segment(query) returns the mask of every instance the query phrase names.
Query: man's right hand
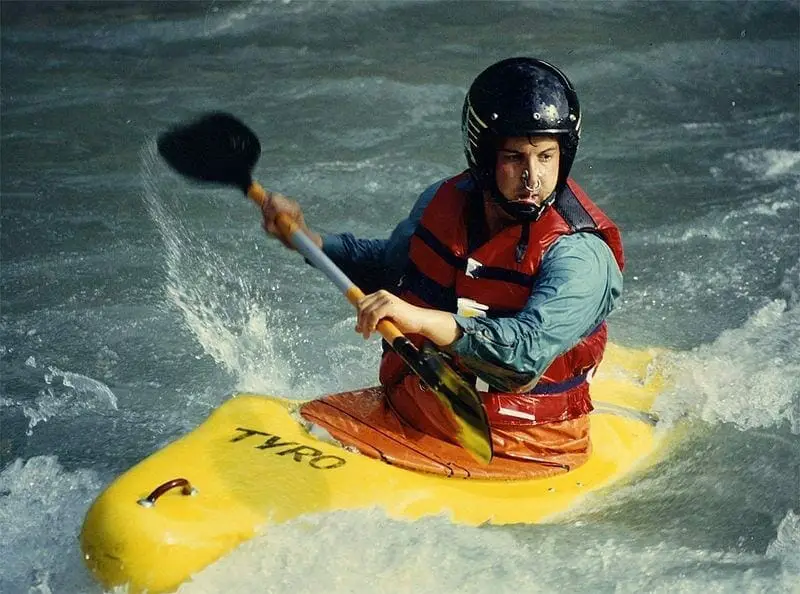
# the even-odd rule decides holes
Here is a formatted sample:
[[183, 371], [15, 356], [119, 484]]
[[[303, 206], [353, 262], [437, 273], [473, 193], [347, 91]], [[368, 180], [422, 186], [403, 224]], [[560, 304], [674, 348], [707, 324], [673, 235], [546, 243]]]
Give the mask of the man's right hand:
[[317, 247], [322, 248], [322, 239], [320, 235], [310, 230], [305, 223], [301, 207], [297, 202], [281, 194], [267, 191], [265, 200], [261, 203], [261, 207], [263, 218], [263, 227], [268, 234], [278, 238], [288, 249], [294, 249], [293, 247], [281, 233], [276, 223], [276, 219], [279, 214], [287, 216], [296, 223], [301, 230], [314, 242]]

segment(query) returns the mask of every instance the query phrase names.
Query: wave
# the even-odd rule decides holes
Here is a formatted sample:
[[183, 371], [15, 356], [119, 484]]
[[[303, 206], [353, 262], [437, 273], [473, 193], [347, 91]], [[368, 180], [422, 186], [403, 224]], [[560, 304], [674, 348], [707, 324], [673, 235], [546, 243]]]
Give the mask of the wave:
[[701, 346], [685, 353], [674, 354], [670, 364], [674, 386], [656, 403], [661, 416], [672, 421], [687, 415], [711, 424], [729, 423], [741, 430], [788, 425], [792, 434], [800, 436], [800, 308], [789, 308], [784, 300], [775, 300], [759, 310], [740, 328], [723, 331], [712, 344]]
[[[36, 426], [55, 418], [71, 418], [88, 412], [106, 414], [110, 411], [119, 411], [117, 397], [111, 389], [103, 382], [75, 372], [64, 371], [50, 364], [44, 372], [45, 387], [41, 388], [33, 399], [18, 401], [8, 398], [0, 398], [0, 408], [19, 409], [28, 420], [26, 435], [31, 436]], [[31, 370], [36, 370], [38, 366], [35, 356], [31, 355], [25, 360], [25, 367]]]
[[0, 573], [0, 592], [85, 592], [94, 588], [85, 569], [79, 565], [79, 555], [70, 553], [76, 550], [78, 534], [85, 511], [100, 490], [101, 484], [94, 471], [80, 469], [71, 471], [64, 468], [55, 456], [36, 456], [26, 460], [18, 459], [0, 471], [0, 543], [0, 556], [3, 560], [3, 567]]
[[[766, 557], [779, 560], [782, 564], [786, 572], [791, 575], [800, 576], [800, 515], [796, 514], [793, 510], [790, 510], [778, 526], [777, 535], [774, 541], [769, 544], [766, 553]], [[796, 579], [800, 582], [800, 577]]]
[[[236, 551], [200, 572], [178, 590], [180, 594], [226, 591], [313, 592], [387, 594], [406, 591], [424, 594], [447, 592], [479, 593], [507, 589], [536, 593], [567, 591], [661, 592], [763, 592], [788, 591], [799, 582], [789, 566], [765, 563], [764, 556], [750, 552], [695, 549], [663, 542], [644, 543], [632, 533], [611, 533], [608, 529], [574, 524], [553, 526], [476, 529], [453, 525], [444, 517], [424, 519], [412, 523], [390, 520], [379, 510], [356, 512], [337, 512], [312, 516], [267, 528], [266, 533], [240, 546]], [[577, 557], [580, 563], [564, 562]], [[776, 545], [776, 556], [784, 554]]]

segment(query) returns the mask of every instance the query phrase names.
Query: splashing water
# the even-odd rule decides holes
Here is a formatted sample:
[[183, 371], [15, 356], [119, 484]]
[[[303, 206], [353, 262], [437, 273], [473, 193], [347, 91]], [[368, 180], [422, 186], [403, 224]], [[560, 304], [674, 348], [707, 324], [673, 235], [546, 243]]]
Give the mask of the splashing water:
[[767, 547], [766, 556], [769, 558], [781, 561], [785, 570], [790, 573], [800, 576], [800, 515], [796, 514], [791, 509], [779, 525], [776, 539]]
[[260, 290], [254, 288], [246, 272], [238, 268], [235, 262], [224, 260], [209, 243], [188, 229], [176, 214], [162, 200], [160, 188], [164, 167], [160, 165], [155, 145], [151, 142], [141, 152], [144, 199], [152, 219], [156, 224], [166, 249], [166, 293], [169, 303], [182, 313], [185, 323], [207, 354], [234, 376], [237, 390], [260, 392], [291, 392], [293, 379], [290, 371], [296, 358], [291, 345], [279, 344], [271, 330], [285, 322], [281, 313], [271, 308], [265, 301]]
[[[78, 414], [85, 411], [118, 410], [117, 398], [110, 388], [102, 382], [80, 374], [61, 370], [53, 366], [49, 366], [44, 377], [47, 387], [40, 390], [33, 402], [22, 406], [23, 413], [29, 420], [26, 435], [31, 436], [34, 428], [40, 423], [57, 416], [63, 416], [69, 414]], [[27, 365], [32, 366], [30, 362], [32, 358], [28, 359]]]
[[[76, 564], [79, 553], [74, 549], [84, 511], [101, 487], [95, 472], [86, 470], [67, 471], [58, 462], [56, 456], [37, 456], [25, 461], [18, 459], [0, 472], [0, 544], [0, 556], [3, 560], [3, 571], [0, 575], [0, 591], [7, 592], [22, 591], [16, 588], [21, 584], [27, 584], [30, 592], [79, 592], [87, 590], [89, 575], [66, 571], [69, 567]], [[74, 555], [65, 555], [64, 551], [75, 551]]]
[[800, 323], [800, 308], [788, 308], [784, 300], [775, 300], [759, 310], [740, 328], [725, 331], [711, 345], [703, 345], [687, 353], [676, 354], [672, 360], [675, 385], [657, 404], [660, 414], [668, 420], [687, 414], [711, 424], [730, 423], [742, 430], [775, 426], [788, 422], [794, 435], [800, 434]]
[[[714, 551], [674, 546], [667, 542], [637, 543], [634, 534], [620, 534], [574, 524], [555, 531], [548, 527], [527, 527], [524, 534], [502, 529], [477, 529], [454, 525], [444, 517], [424, 519], [412, 523], [390, 520], [378, 510], [313, 515], [269, 528], [268, 532], [242, 545], [234, 553], [207, 567], [177, 591], [192, 594], [232, 591], [286, 592], [383, 593], [411, 592], [437, 594], [443, 592], [483, 593], [514, 583], [514, 590], [534, 593], [565, 592], [759, 592], [791, 591], [798, 583], [784, 559], [787, 540], [774, 545], [775, 555], [766, 564], [760, 555], [737, 551]], [[579, 563], [565, 561], [575, 555], [575, 542], [581, 542]], [[778, 580], [771, 574], [772, 566], [783, 561]]]

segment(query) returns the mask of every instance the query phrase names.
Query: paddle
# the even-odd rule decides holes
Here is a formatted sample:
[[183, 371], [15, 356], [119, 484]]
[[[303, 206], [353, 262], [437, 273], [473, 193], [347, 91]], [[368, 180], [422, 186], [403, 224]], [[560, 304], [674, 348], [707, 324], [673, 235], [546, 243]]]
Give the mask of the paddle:
[[[158, 150], [167, 163], [180, 174], [198, 181], [218, 183], [237, 187], [259, 205], [267, 198], [264, 188], [252, 179], [252, 171], [260, 155], [261, 149], [259, 139], [245, 124], [229, 114], [215, 111], [194, 121], [173, 127], [158, 138]], [[439, 352], [428, 344], [420, 351], [390, 320], [382, 319], [376, 329], [426, 386], [450, 412], [457, 429], [456, 436], [459, 443], [481, 462], [488, 463], [492, 457], [492, 448], [486, 413], [477, 391], [449, 366]], [[287, 215], [279, 214], [275, 222], [285, 240], [327, 276], [355, 306], [365, 294], [335, 265]]]

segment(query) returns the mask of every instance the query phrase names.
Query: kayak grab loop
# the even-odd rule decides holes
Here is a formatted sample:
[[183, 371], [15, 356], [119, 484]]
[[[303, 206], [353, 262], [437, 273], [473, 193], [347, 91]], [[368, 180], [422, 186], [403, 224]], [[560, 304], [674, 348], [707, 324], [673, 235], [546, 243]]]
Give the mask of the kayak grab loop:
[[138, 504], [147, 508], [154, 506], [157, 499], [169, 491], [175, 488], [181, 487], [181, 494], [187, 496], [192, 496], [197, 494], [198, 492], [186, 478], [176, 478], [162, 484], [152, 491], [146, 498], [142, 498], [137, 501]]

